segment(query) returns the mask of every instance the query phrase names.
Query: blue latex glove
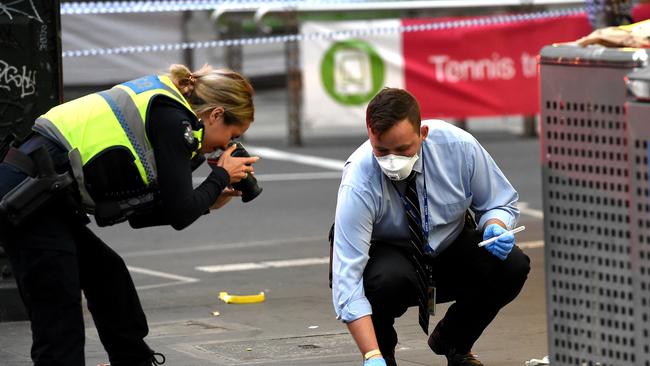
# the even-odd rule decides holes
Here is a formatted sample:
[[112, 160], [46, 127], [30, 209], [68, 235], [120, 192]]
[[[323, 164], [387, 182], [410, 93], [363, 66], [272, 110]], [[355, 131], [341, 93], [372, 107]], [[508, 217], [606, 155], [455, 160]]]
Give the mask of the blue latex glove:
[[372, 358], [368, 360], [364, 361], [364, 362], [363, 366], [387, 366], [386, 362], [383, 357], [378, 357], [376, 358]]
[[[515, 239], [513, 234], [507, 234], [485, 247], [489, 252], [497, 257], [502, 260], [505, 260], [513, 248], [515, 243]], [[491, 224], [485, 228], [483, 235], [483, 241], [500, 235], [508, 231], [499, 225], [495, 224]]]

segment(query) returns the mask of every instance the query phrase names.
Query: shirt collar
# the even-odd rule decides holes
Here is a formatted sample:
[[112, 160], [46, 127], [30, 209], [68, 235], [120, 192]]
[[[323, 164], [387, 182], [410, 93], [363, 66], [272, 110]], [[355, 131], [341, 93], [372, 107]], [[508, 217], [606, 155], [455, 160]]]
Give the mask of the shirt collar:
[[423, 169], [423, 153], [424, 141], [418, 153], [418, 159], [413, 166], [413, 170], [420, 174], [422, 173]]

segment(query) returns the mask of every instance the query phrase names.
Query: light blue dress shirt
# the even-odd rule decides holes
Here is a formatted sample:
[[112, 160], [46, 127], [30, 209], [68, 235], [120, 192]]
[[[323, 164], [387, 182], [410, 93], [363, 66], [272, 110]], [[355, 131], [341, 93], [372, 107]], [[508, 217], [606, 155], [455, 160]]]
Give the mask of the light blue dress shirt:
[[[419, 153], [413, 170], [419, 173], [416, 180], [423, 223], [424, 219], [424, 180], [426, 177], [430, 232], [427, 241], [435, 256], [449, 246], [460, 233], [464, 225], [464, 212], [469, 208], [476, 214], [480, 229], [489, 219], [499, 219], [511, 229], [516, 225], [519, 213], [516, 204], [519, 196], [488, 153], [473, 136], [461, 129], [442, 121], [434, 121]], [[391, 181], [382, 172], [374, 157], [370, 143], [366, 141], [346, 161], [338, 194], [335, 223], [333, 266], [333, 301], [337, 317], [347, 323], [372, 313], [370, 304], [364, 294], [363, 273], [368, 260], [371, 241], [404, 243], [409, 239], [408, 228], [403, 204]], [[423, 164], [426, 176], [422, 176]]]

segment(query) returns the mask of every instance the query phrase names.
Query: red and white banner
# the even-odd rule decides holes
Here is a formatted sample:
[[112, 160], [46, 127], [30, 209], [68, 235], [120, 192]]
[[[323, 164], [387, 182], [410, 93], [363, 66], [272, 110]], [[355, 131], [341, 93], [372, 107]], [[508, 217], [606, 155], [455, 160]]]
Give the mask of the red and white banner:
[[[304, 109], [306, 126], [363, 126], [365, 108], [369, 100], [383, 87], [402, 87], [414, 94], [420, 103], [423, 118], [462, 118], [483, 116], [532, 115], [538, 113], [538, 76], [537, 57], [541, 48], [554, 43], [573, 41], [590, 33], [591, 29], [585, 14], [521, 20], [495, 25], [472, 25], [437, 30], [385, 33], [361, 39], [346, 38], [303, 41], [301, 48], [305, 99]], [[303, 34], [330, 32], [374, 28], [378, 22], [307, 22], [302, 27]], [[463, 18], [386, 20], [380, 23], [384, 28], [444, 22], [477, 18]]]
[[[473, 26], [461, 28], [423, 32], [408, 32], [402, 34], [405, 87], [419, 99], [423, 117], [452, 117], [456, 118], [503, 115], [534, 115], [539, 111], [537, 56], [541, 48], [550, 44], [575, 40], [590, 33], [591, 29], [586, 17], [582, 15], [552, 19], [527, 20], [522, 22], [484, 26]], [[403, 20], [405, 25], [432, 23], [434, 19]]]

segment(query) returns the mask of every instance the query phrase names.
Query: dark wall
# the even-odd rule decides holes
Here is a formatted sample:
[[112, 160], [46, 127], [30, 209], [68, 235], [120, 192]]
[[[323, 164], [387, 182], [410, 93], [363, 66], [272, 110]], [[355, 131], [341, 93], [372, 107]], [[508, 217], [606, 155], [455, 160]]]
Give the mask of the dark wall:
[[15, 0], [5, 5], [0, 14], [0, 139], [11, 133], [16, 133], [20, 138], [29, 132], [35, 118], [61, 102], [62, 87], [60, 27], [60, 9], [58, 0]]

